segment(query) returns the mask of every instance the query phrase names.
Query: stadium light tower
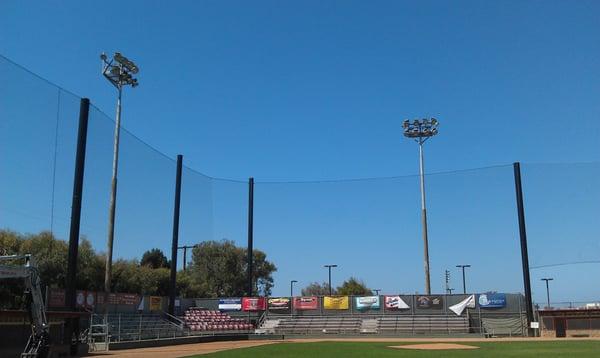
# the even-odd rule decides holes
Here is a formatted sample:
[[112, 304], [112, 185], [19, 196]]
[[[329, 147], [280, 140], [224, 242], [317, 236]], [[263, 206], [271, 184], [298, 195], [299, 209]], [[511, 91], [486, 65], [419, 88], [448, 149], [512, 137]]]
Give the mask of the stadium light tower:
[[463, 287], [463, 293], [466, 294], [466, 285], [465, 272], [465, 268], [469, 268], [472, 266], [467, 264], [468, 265], [456, 265], [457, 268], [461, 268], [462, 269]]
[[545, 281], [546, 285], [547, 297], [547, 307], [549, 310], [550, 306], [549, 287], [549, 281], [551, 281], [554, 279], [552, 278], [541, 278], [541, 281]]
[[329, 280], [328, 278], [329, 293], [330, 297], [332, 294], [331, 277], [331, 269], [337, 267], [337, 265], [335, 264], [331, 265], [324, 265], [325, 268], [328, 268], [328, 274]]
[[438, 134], [438, 120], [434, 118], [429, 119], [416, 119], [413, 121], [406, 120], [403, 122], [404, 136], [413, 139], [419, 144], [420, 174], [421, 203], [422, 215], [421, 214], [424, 248], [424, 260], [425, 282], [425, 288], [427, 296], [431, 294], [430, 280], [429, 259], [428, 241], [427, 220], [425, 198], [424, 166], [423, 145], [429, 138]]
[[139, 72], [139, 68], [130, 60], [125, 57], [119, 52], [115, 52], [114, 56], [110, 59], [104, 52], [100, 56], [102, 63], [102, 74], [111, 84], [117, 88], [118, 92], [115, 128], [114, 136], [113, 159], [111, 189], [111, 193], [109, 207], [109, 215], [107, 249], [105, 276], [105, 292], [110, 293], [112, 266], [112, 261], [114, 234], [115, 211], [117, 184], [119, 141], [121, 122], [121, 100], [123, 87], [129, 85], [136, 88], [138, 81], [132, 76]]

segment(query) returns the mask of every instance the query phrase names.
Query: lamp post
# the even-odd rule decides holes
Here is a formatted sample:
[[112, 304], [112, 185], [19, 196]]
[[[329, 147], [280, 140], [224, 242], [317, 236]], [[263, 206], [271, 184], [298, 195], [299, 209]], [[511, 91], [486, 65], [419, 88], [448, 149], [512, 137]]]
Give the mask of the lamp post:
[[111, 193], [109, 207], [109, 214], [108, 233], [105, 278], [105, 292], [110, 293], [112, 267], [112, 262], [114, 235], [114, 229], [117, 183], [118, 162], [119, 146], [119, 141], [121, 121], [121, 100], [123, 87], [129, 85], [135, 88], [138, 84], [138, 80], [132, 77], [139, 72], [139, 68], [131, 61], [117, 51], [111, 59], [103, 52], [100, 57], [102, 61], [103, 65], [102, 73], [107, 80], [117, 88], [118, 92], [114, 138], [112, 175], [111, 186]]
[[420, 164], [419, 168], [420, 176], [421, 202], [421, 217], [423, 234], [424, 250], [425, 289], [427, 296], [431, 294], [430, 280], [429, 259], [427, 220], [425, 198], [424, 164], [423, 145], [430, 137], [438, 134], [438, 121], [434, 118], [429, 119], [416, 119], [413, 121], [406, 120], [403, 122], [404, 136], [414, 139], [419, 145], [419, 154]]
[[466, 294], [466, 287], [465, 272], [465, 268], [469, 268], [472, 266], [470, 265], [456, 265], [457, 268], [461, 268], [462, 269], [463, 287], [463, 293]]
[[294, 283], [296, 283], [299, 281], [295, 280], [291, 280], [290, 283], [290, 297], [294, 297], [293, 294], [293, 287]]
[[381, 289], [373, 289], [373, 291], [375, 291], [376, 296], [379, 296], [379, 291], [380, 293]]
[[328, 278], [329, 294], [331, 297], [332, 293], [331, 278], [331, 269], [337, 267], [337, 265], [335, 264], [331, 265], [324, 265], [324, 267], [328, 268]]
[[550, 306], [549, 287], [549, 281], [551, 281], [554, 279], [552, 278], [541, 278], [541, 281], [545, 281], [546, 285], [547, 297], [547, 307], [549, 310]]

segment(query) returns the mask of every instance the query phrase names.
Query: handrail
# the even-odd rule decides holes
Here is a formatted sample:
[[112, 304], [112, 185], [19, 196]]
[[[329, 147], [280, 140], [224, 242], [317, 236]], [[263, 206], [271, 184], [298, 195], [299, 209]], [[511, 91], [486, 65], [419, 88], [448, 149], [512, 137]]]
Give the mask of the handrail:
[[163, 311], [161, 311], [163, 315], [164, 314], [168, 318], [167, 321], [175, 326], [180, 329], [183, 329], [185, 324], [185, 322], [179, 318], [168, 313]]

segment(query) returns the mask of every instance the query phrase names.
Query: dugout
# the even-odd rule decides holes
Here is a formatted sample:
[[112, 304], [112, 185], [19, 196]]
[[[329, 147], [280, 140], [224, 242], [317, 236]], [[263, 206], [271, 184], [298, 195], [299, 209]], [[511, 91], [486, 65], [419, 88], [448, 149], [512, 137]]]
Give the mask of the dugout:
[[600, 309], [548, 309], [538, 311], [540, 319], [540, 335], [543, 337], [600, 337]]
[[[26, 311], [18, 310], [0, 310], [0, 357], [5, 358], [20, 357], [23, 350], [31, 333], [31, 327], [28, 315]], [[89, 326], [89, 314], [84, 312], [52, 311], [47, 311], [46, 313], [50, 331], [50, 339], [52, 356], [69, 356], [73, 352], [77, 356], [86, 355], [88, 350], [87, 344], [81, 344], [76, 347], [76, 353], [71, 350], [72, 338], [67, 336], [67, 326], [69, 320], [78, 320], [81, 328]]]

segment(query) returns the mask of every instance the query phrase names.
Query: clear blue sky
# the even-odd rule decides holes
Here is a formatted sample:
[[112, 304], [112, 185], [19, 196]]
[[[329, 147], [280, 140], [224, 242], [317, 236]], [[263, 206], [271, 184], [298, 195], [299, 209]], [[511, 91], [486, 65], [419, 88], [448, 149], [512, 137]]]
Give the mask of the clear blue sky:
[[[132, 1], [118, 4], [68, 1], [59, 3], [4, 1], [0, 3], [0, 53], [77, 95], [91, 98], [93, 104], [112, 118], [116, 93], [100, 75], [99, 53], [119, 51], [140, 64], [139, 88], [126, 90], [123, 122], [127, 129], [169, 157], [184, 153], [186, 166], [211, 176], [245, 180], [252, 175], [260, 182], [406, 175], [417, 173], [417, 146], [401, 136], [402, 119], [432, 115], [441, 121], [440, 134], [426, 145], [426, 165], [430, 172], [508, 164], [517, 160], [527, 163], [596, 162], [589, 165], [526, 165], [525, 192], [533, 264], [600, 259], [598, 188], [600, 116], [600, 4], [596, 1], [559, 2], [553, 1], [452, 2], [348, 1], [259, 2], [217, 1], [162, 2]], [[327, 278], [323, 263], [338, 263], [333, 284], [353, 274], [385, 292], [423, 291], [417, 177], [338, 184], [256, 184], [256, 247], [265, 250], [278, 266], [274, 294], [287, 294], [291, 278], [302, 285]], [[428, 178], [433, 289], [441, 292], [443, 269], [452, 269], [454, 288], [460, 288], [455, 263], [471, 262], [470, 285], [473, 290], [517, 291], [521, 288], [511, 166], [470, 173], [433, 176]], [[1, 103], [14, 131], [2, 130], [2, 156], [25, 146], [25, 152], [2, 160], [2, 188], [4, 221], [0, 226], [31, 232], [45, 227], [47, 208], [34, 215], [34, 194], [47, 193], [52, 156], [42, 159], [33, 153], [52, 154], [55, 113], [52, 90], [3, 71], [13, 85], [0, 90], [16, 96]], [[169, 251], [174, 164], [126, 135], [123, 141], [115, 257], [135, 257], [154, 245]], [[186, 171], [181, 242], [227, 237], [245, 245], [246, 186], [242, 184], [212, 181]], [[98, 250], [104, 250], [112, 127], [93, 120], [86, 186], [83, 229]], [[542, 301], [545, 293], [538, 277], [553, 274], [555, 300], [588, 300], [600, 298], [600, 289], [589, 287], [580, 272], [600, 274], [599, 265], [583, 265], [533, 271], [535, 299]], [[60, 135], [57, 172], [56, 220], [68, 218], [73, 126]], [[26, 135], [32, 124], [20, 119], [37, 111], [51, 119], [34, 135]], [[70, 104], [59, 115], [74, 121], [77, 99], [64, 93], [61, 100]], [[44, 105], [17, 94], [45, 97]], [[65, 232], [67, 219], [56, 227]]]

